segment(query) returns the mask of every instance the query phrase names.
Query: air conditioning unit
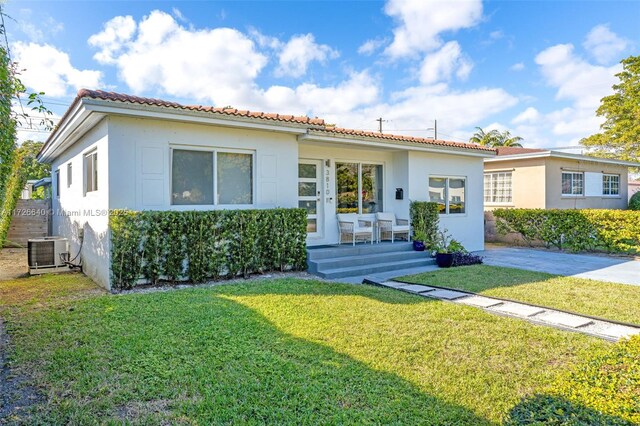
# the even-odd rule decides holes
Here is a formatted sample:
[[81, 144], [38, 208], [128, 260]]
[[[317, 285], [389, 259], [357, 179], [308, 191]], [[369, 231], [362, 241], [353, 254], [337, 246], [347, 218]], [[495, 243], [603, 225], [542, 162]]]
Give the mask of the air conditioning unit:
[[59, 272], [68, 272], [70, 269], [65, 262], [69, 260], [69, 244], [67, 238], [55, 237], [46, 237], [44, 238], [28, 240], [28, 264], [30, 274], [37, 274]]

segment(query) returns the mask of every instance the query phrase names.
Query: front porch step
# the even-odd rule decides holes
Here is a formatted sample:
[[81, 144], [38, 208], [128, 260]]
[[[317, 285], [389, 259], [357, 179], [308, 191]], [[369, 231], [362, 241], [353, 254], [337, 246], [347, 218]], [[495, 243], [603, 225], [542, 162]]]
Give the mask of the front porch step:
[[413, 251], [412, 244], [401, 241], [393, 243], [385, 242], [377, 244], [359, 243], [354, 246], [350, 244], [346, 244], [327, 247], [316, 248], [312, 247], [308, 248], [307, 252], [309, 261], [317, 261], [323, 259], [327, 259], [340, 257], [395, 252], [404, 252]]
[[329, 279], [333, 279], [363, 276], [413, 268], [426, 267], [435, 264], [434, 260], [425, 252], [417, 252], [413, 250], [412, 243], [400, 241], [394, 243], [386, 242], [375, 244], [358, 244], [354, 246], [346, 244], [328, 247], [308, 248], [308, 272]]
[[383, 272], [412, 268], [429, 266], [435, 264], [435, 260], [423, 253], [423, 257], [399, 261], [386, 262], [380, 263], [377, 257], [373, 256], [370, 264], [364, 265], [343, 267], [323, 270], [314, 273], [322, 278], [331, 279], [343, 278], [357, 276], [365, 276]]

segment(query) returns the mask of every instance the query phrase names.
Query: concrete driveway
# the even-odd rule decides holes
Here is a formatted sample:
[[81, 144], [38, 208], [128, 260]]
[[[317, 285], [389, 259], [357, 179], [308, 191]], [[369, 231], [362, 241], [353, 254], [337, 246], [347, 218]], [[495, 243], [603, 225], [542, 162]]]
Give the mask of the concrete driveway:
[[501, 266], [549, 273], [553, 274], [635, 285], [640, 285], [640, 261], [629, 258], [562, 253], [558, 252], [523, 248], [501, 247], [493, 247], [489, 246], [484, 251], [476, 252], [484, 257], [484, 263], [488, 265]]

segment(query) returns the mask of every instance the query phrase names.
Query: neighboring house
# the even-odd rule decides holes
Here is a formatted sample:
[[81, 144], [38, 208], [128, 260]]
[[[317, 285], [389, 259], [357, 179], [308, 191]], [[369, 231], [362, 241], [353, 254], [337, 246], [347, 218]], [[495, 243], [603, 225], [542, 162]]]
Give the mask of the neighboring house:
[[487, 210], [503, 207], [561, 209], [589, 208], [602, 209], [624, 209], [628, 206], [627, 185], [629, 167], [640, 167], [640, 163], [636, 163], [547, 150], [510, 147], [500, 147], [497, 157], [485, 159], [484, 188], [484, 202]]
[[640, 192], [640, 181], [631, 181], [631, 179], [628, 183], [628, 198], [630, 199], [636, 192]]
[[448, 230], [470, 250], [483, 249], [483, 159], [495, 156], [495, 150], [477, 145], [344, 129], [326, 125], [322, 119], [177, 104], [160, 100], [82, 89], [38, 155], [38, 160], [52, 164], [53, 188], [53, 233], [70, 238], [73, 256], [78, 252], [81, 233], [83, 237], [82, 258], [85, 272], [100, 284], [109, 287], [110, 250], [109, 246], [108, 215], [112, 209], [190, 210], [301, 207], [308, 211], [308, 245], [336, 244], [339, 240], [336, 212], [355, 212], [369, 218], [382, 211], [395, 213], [398, 218], [408, 218], [410, 200], [434, 200], [441, 204], [440, 226]]

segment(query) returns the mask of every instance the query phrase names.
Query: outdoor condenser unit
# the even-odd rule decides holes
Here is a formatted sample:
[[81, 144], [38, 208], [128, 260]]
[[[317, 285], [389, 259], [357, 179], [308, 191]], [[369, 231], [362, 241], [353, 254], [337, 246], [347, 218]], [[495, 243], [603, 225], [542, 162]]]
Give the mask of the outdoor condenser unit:
[[65, 263], [69, 258], [69, 244], [67, 238], [55, 237], [46, 237], [44, 238], [28, 240], [28, 262], [30, 274], [37, 274], [69, 271], [70, 269]]

